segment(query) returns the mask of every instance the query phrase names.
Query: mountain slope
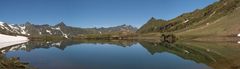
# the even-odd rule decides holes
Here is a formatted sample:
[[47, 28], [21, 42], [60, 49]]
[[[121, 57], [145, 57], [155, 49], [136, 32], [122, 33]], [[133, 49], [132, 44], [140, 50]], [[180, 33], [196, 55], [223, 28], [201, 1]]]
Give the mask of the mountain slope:
[[[151, 27], [153, 28], [157, 28], [157, 30], [152, 30], [146, 32], [153, 32], [170, 33], [179, 33], [194, 29], [199, 28], [203, 28], [203, 26], [210, 25], [210, 24], [216, 22], [220, 22], [217, 20], [220, 20], [227, 15], [231, 15], [233, 13], [238, 11], [236, 11], [240, 6], [240, 0], [221, 0], [217, 2], [216, 2], [211, 5], [210, 5], [207, 7], [202, 9], [198, 9], [194, 11], [189, 13], [185, 13], [171, 20], [166, 21], [164, 24], [162, 24], [159, 22], [158, 21], [158, 25], [151, 25], [155, 27]], [[212, 33], [213, 33], [217, 30], [212, 29], [206, 29], [201, 31], [208, 31]], [[192, 34], [198, 33], [198, 31], [190, 33], [188, 33], [189, 35]], [[237, 24], [237, 22], [232, 21], [233, 24], [229, 24], [232, 25]], [[140, 28], [139, 31], [144, 31], [144, 29]], [[225, 20], [228, 19], [230, 19], [230, 17], [226, 17]], [[220, 32], [220, 31], [222, 32], [226, 30], [218, 30]], [[211, 27], [214, 28], [218, 28], [216, 25], [215, 27]], [[233, 18], [237, 18], [237, 16], [235, 17], [231, 17]], [[225, 28], [228, 26], [221, 25], [224, 26]], [[144, 27], [147, 25], [145, 24], [143, 27]], [[233, 33], [231, 34], [237, 34], [235, 33], [237, 32]], [[220, 33], [217, 33], [218, 34], [220, 35]], [[227, 23], [226, 21], [225, 23]], [[187, 35], [186, 33], [185, 35]], [[227, 35], [226, 33], [225, 35]], [[229, 31], [230, 33], [230, 30]]]
[[217, 20], [213, 22], [209, 22], [208, 24], [201, 26], [200, 26], [196, 28], [181, 32], [178, 32], [176, 35], [183, 37], [185, 37], [194, 36], [196, 39], [196, 36], [209, 36], [205, 38], [212, 39], [208, 37], [237, 37], [240, 32], [240, 21], [239, 23], [240, 17], [239, 19], [240, 15], [240, 8], [238, 8], [230, 14], [218, 19], [219, 20]]

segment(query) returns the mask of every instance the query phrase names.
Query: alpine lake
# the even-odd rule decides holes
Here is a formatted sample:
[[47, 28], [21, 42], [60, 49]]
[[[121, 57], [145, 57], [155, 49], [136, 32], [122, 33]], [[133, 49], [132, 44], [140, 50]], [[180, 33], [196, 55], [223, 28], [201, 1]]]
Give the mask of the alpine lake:
[[11, 46], [0, 49], [6, 58], [18, 57], [21, 62], [27, 62], [31, 66], [37, 69], [240, 69], [240, 45], [236, 42], [208, 42], [186, 41], [188, 42], [183, 41], [179, 41], [174, 43], [160, 42], [149, 41], [145, 40], [141, 41], [129, 40], [75, 40], [77, 41], [71, 40], [67, 40], [63, 41], [30, 41], [26, 43]]

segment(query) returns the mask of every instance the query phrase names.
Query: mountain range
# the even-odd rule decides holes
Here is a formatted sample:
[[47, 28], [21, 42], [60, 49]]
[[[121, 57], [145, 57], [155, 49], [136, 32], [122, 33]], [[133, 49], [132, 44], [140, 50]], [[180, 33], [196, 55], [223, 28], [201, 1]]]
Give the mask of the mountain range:
[[122, 25], [113, 27], [103, 28], [105, 27], [99, 28], [81, 28], [68, 26], [63, 22], [60, 23], [53, 26], [47, 25], [49, 24], [40, 25], [36, 25], [29, 23], [31, 22], [27, 22], [24, 24], [9, 24], [4, 22], [0, 22], [0, 33], [4, 34], [13, 35], [22, 35], [30, 37], [34, 37], [49, 36], [58, 36], [66, 38], [76, 37], [77, 36], [87, 34], [110, 34], [115, 33], [130, 32], [128, 33], [137, 31], [137, 28], [130, 25]]

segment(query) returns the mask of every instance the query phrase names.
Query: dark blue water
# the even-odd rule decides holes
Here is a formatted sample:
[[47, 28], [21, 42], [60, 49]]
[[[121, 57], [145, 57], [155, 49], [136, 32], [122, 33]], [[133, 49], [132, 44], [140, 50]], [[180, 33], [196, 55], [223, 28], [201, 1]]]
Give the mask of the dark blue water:
[[[27, 62], [31, 64], [29, 65], [39, 69], [211, 69], [208, 65], [201, 63], [188, 59], [184, 59], [184, 57], [180, 56], [165, 49], [157, 47], [155, 48], [156, 45], [152, 45], [142, 46], [145, 44], [136, 43], [128, 45], [123, 45], [107, 43], [101, 44], [103, 43], [76, 43], [72, 44], [70, 43], [63, 45], [59, 45], [64, 43], [59, 43], [47, 44], [48, 42], [45, 44], [24, 44], [17, 46], [11, 50], [5, 53], [7, 57], [19, 57], [22, 62]], [[152, 51], [150, 47], [154, 48]]]

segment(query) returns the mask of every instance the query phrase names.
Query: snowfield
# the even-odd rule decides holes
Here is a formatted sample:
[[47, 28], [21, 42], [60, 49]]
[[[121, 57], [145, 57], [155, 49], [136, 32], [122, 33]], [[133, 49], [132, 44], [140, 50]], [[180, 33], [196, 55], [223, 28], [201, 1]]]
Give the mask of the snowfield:
[[28, 42], [30, 40], [26, 37], [22, 36], [12, 36], [8, 35], [0, 34], [0, 49], [4, 47], [5, 47], [17, 44]]
[[240, 37], [240, 33], [236, 36]]

